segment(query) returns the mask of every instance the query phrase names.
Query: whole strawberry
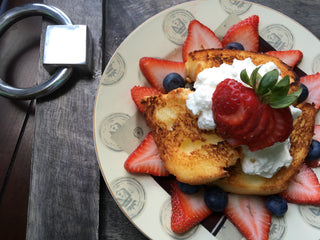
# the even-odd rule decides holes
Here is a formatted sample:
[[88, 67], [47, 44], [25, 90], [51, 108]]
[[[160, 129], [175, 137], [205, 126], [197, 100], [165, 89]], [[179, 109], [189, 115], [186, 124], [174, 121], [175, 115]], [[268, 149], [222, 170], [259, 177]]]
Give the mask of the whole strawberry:
[[288, 95], [290, 84], [290, 79], [286, 76], [278, 82], [279, 72], [276, 70], [266, 73], [262, 78], [258, 72], [259, 68], [255, 69], [249, 78], [245, 70], [241, 72], [241, 78], [249, 87], [244, 86], [242, 83], [232, 79], [226, 79], [217, 85], [217, 87], [212, 97], [212, 110], [217, 132], [233, 146], [247, 145], [251, 151], [256, 151], [271, 146], [275, 143], [285, 141], [289, 136], [293, 129], [293, 119], [289, 107], [297, 98], [301, 92], [300, 90]]

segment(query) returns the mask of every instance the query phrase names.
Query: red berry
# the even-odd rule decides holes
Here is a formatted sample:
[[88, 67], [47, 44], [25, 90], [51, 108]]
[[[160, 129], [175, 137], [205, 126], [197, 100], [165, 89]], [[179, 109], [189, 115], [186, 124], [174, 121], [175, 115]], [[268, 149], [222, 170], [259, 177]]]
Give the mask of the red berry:
[[262, 197], [247, 195], [229, 194], [228, 204], [224, 212], [226, 216], [238, 229], [243, 235], [246, 239], [250, 240], [267, 240], [269, 236], [270, 227], [271, 221], [271, 214], [266, 208]]
[[203, 190], [195, 194], [186, 194], [181, 191], [178, 186], [176, 182], [172, 185], [171, 206], [172, 204], [171, 227], [172, 231], [179, 233], [183, 233], [187, 231], [202, 221], [209, 216], [213, 212], [206, 205], [204, 199], [204, 195]]
[[134, 86], [131, 90], [131, 96], [136, 105], [141, 113], [143, 113], [145, 109], [145, 107], [141, 102], [142, 99], [147, 96], [153, 96], [161, 94], [161, 92], [155, 88], [150, 87], [138, 86]]
[[164, 162], [160, 159], [160, 153], [154, 141], [153, 137], [151, 133], [149, 133], [139, 146], [138, 146], [136, 150], [130, 154], [126, 161], [125, 160], [124, 166], [127, 171], [131, 173], [143, 173], [150, 174], [156, 176], [168, 176], [169, 173], [164, 166]]
[[271, 108], [269, 105], [261, 102], [254, 89], [246, 87], [235, 80], [231, 79], [227, 79], [219, 83], [212, 97], [212, 110], [217, 132], [229, 142], [232, 146], [247, 145], [251, 151], [259, 150], [271, 146], [275, 143], [285, 141], [289, 136], [293, 129], [293, 119], [289, 107], [280, 109]]
[[174, 72], [179, 74], [180, 75], [184, 78], [185, 78], [185, 66], [184, 62], [180, 62], [165, 60], [149, 57], [144, 57], [140, 59], [139, 64], [140, 69], [143, 74], [151, 85], [163, 93], [166, 93], [164, 88], [163, 85], [163, 81], [166, 76], [170, 73]]
[[302, 60], [303, 54], [301, 51], [297, 50], [286, 50], [282, 51], [272, 51], [266, 52], [266, 54], [274, 56], [278, 58], [285, 63], [293, 68]]
[[253, 51], [257, 52], [259, 49], [259, 39], [258, 28], [259, 18], [256, 14], [252, 16], [243, 20], [229, 28], [229, 29], [223, 38], [222, 42], [224, 47], [226, 47], [229, 43], [236, 42], [241, 43], [244, 48], [244, 50], [249, 51]]
[[182, 49], [183, 58], [183, 62], [187, 61], [188, 54], [193, 51], [197, 50], [215, 48], [222, 48], [222, 44], [220, 40], [216, 37], [215, 33], [212, 31], [207, 27], [196, 20], [192, 20], [189, 24], [188, 29], [188, 35], [183, 45], [183, 51]]

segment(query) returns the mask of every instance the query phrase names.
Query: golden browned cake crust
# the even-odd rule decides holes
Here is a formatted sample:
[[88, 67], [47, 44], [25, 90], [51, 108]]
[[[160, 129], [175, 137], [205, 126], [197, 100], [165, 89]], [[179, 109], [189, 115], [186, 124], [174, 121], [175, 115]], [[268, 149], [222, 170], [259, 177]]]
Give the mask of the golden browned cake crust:
[[240, 163], [231, 168], [230, 169], [230, 177], [224, 178], [213, 183], [221, 187], [226, 191], [234, 193], [244, 194], [268, 195], [282, 192], [287, 188], [291, 178], [298, 172], [308, 152], [314, 132], [314, 125], [316, 112], [314, 107], [312, 105], [305, 103], [297, 106], [302, 110], [302, 114], [294, 121], [294, 129], [290, 136], [290, 140], [291, 144], [290, 153], [293, 158], [291, 165], [288, 168], [284, 167], [279, 170], [273, 177], [269, 179], [258, 176], [245, 174], [241, 169]]
[[229, 176], [225, 169], [235, 164], [239, 158], [240, 154], [238, 150], [229, 145], [213, 131], [204, 131], [199, 129], [197, 125], [197, 117], [192, 114], [186, 107], [186, 102], [188, 95], [191, 91], [187, 89], [179, 88], [168, 93], [153, 97], [149, 97], [143, 102], [146, 106], [145, 115], [146, 121], [148, 125], [153, 133], [154, 139], [161, 153], [161, 158], [165, 163], [166, 169], [180, 181], [191, 184], [207, 184], [220, 178]]
[[274, 62], [276, 66], [280, 69], [282, 78], [288, 74], [292, 83], [298, 80], [297, 76], [290, 66], [287, 65], [277, 58], [273, 56], [268, 55], [261, 53], [237, 50], [221, 49], [210, 49], [208, 50], [203, 50], [195, 51], [189, 54], [187, 61], [185, 65], [186, 69], [186, 80], [190, 83], [195, 82], [198, 74], [202, 71], [207, 68], [215, 67], [219, 67], [223, 63], [232, 64], [234, 59], [243, 60], [250, 57], [255, 65], [259, 65], [264, 64], [270, 61]]

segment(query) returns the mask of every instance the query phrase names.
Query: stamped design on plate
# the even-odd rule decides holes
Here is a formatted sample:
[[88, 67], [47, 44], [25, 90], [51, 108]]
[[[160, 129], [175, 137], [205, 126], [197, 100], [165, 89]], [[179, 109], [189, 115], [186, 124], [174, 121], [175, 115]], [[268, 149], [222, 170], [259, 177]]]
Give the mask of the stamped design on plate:
[[315, 73], [320, 72], [320, 54], [316, 56], [313, 61], [312, 65], [312, 69], [313, 73]]
[[194, 19], [194, 17], [189, 11], [182, 9], [175, 9], [177, 10], [170, 11], [166, 16], [163, 23], [163, 30], [166, 37], [172, 42], [178, 45], [182, 45], [184, 42], [187, 36], [188, 32], [188, 26], [190, 21]]
[[122, 149], [117, 143], [112, 140], [112, 135], [118, 131], [121, 127], [130, 117], [128, 114], [122, 113], [113, 113], [113, 114], [106, 116], [101, 123], [99, 127], [99, 134], [103, 144], [112, 150], [117, 151], [122, 151]]
[[162, 229], [173, 239], [187, 239], [194, 235], [198, 229], [199, 227], [199, 225], [196, 226], [185, 233], [183, 234], [178, 234], [174, 233], [171, 229], [171, 217], [172, 211], [171, 202], [171, 198], [169, 197], [163, 204], [161, 208], [160, 217], [160, 221]]
[[145, 191], [141, 184], [136, 180], [133, 178], [127, 177], [123, 177], [115, 180], [111, 182], [111, 188], [114, 194], [116, 199], [121, 206], [125, 211], [131, 219], [132, 219], [139, 215], [140, 214], [144, 207], [146, 195], [145, 196]]
[[305, 205], [299, 205], [299, 211], [305, 221], [310, 225], [316, 228], [320, 229], [320, 208], [319, 206]]
[[284, 217], [279, 217], [273, 216], [270, 228], [269, 236], [269, 240], [279, 240], [284, 239], [285, 233], [286, 235], [287, 225]]
[[102, 80], [102, 84], [105, 85], [111, 85], [116, 83], [120, 81], [123, 77], [125, 73], [126, 68], [126, 64], [122, 56], [117, 52], [115, 54], [107, 68]]
[[260, 34], [264, 40], [265, 40], [273, 47], [278, 51], [283, 50], [289, 50], [293, 49], [294, 43], [294, 37], [292, 33], [288, 28], [283, 25], [279, 24], [273, 24], [268, 26], [263, 29], [262, 30]]
[[234, 13], [232, 14], [240, 15], [248, 11], [250, 8], [252, 4], [247, 2], [238, 1], [230, 0], [220, 0], [220, 4], [225, 11], [230, 14]]
[[138, 139], [142, 139], [144, 136], [144, 132], [142, 128], [138, 126], [137, 127], [133, 129], [133, 133], [134, 137], [136, 137]]

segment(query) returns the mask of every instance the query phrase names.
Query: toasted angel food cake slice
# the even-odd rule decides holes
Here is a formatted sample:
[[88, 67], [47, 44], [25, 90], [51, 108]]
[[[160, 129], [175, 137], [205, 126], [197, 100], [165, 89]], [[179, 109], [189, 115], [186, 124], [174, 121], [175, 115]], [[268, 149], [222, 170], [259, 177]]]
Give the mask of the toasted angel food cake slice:
[[229, 169], [230, 176], [219, 180], [213, 183], [223, 188], [226, 191], [234, 193], [243, 194], [266, 195], [270, 195], [284, 191], [288, 186], [292, 178], [300, 169], [308, 153], [309, 147], [311, 143], [314, 131], [314, 125], [316, 113], [315, 109], [311, 104], [306, 103], [296, 106], [302, 110], [302, 114], [294, 121], [294, 128], [290, 136], [290, 141], [291, 145], [290, 150], [290, 154], [293, 159], [289, 167], [283, 167], [271, 178], [266, 178], [256, 175], [250, 175], [246, 174], [242, 171], [240, 162]]
[[235, 165], [240, 156], [239, 149], [232, 147], [227, 143], [213, 131], [200, 130], [197, 125], [197, 117], [192, 114], [186, 107], [186, 101], [191, 90], [187, 89], [179, 88], [168, 93], [152, 97], [148, 97], [143, 103], [146, 107], [144, 114], [148, 125], [153, 133], [155, 142], [159, 149], [161, 158], [165, 163], [166, 169], [180, 181], [194, 185], [199, 184], [207, 184], [221, 178], [229, 176], [227, 168]]
[[298, 78], [294, 71], [292, 71], [292, 67], [289, 66], [277, 58], [273, 56], [261, 53], [245, 51], [240, 50], [218, 49], [209, 49], [205, 50], [201, 50], [192, 52], [188, 55], [187, 61], [185, 65], [186, 71], [186, 80], [190, 83], [195, 82], [198, 74], [205, 69], [213, 67], [218, 67], [224, 63], [232, 65], [234, 59], [243, 60], [247, 58], [251, 58], [253, 63], [257, 66], [271, 61], [280, 69], [282, 78], [287, 75], [290, 77], [290, 82], [292, 83], [298, 81]]

